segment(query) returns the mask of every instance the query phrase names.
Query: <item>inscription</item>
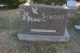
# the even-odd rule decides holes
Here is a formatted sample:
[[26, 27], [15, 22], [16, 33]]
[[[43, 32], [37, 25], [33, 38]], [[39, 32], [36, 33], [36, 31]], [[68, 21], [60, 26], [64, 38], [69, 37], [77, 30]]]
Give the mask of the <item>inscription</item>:
[[[31, 17], [29, 12], [26, 13], [23, 9], [21, 9], [19, 10], [23, 12], [23, 14], [22, 18], [23, 16], [22, 20], [27, 20], [27, 23], [32, 22], [43, 22], [41, 21], [46, 22], [46, 20], [51, 19], [64, 19], [64, 16], [66, 16], [61, 14], [55, 15], [57, 14], [52, 15], [48, 14], [46, 16], [46, 13], [43, 13], [41, 14], [42, 18], [38, 17], [33, 18], [32, 15]], [[32, 7], [31, 9], [33, 13], [34, 14], [39, 15], [38, 8], [34, 8]]]

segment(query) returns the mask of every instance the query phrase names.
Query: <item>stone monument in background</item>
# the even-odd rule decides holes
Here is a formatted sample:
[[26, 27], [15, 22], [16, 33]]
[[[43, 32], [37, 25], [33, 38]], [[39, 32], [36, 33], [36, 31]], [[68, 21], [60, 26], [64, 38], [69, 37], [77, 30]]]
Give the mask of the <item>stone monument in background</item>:
[[64, 42], [69, 41], [70, 37], [68, 32], [66, 28], [67, 23], [68, 19], [67, 20], [68, 10], [61, 6], [55, 6], [40, 4], [28, 4], [30, 5], [21, 4], [19, 7], [21, 17], [23, 21], [23, 25], [21, 29], [22, 29], [18, 35], [19, 40], [23, 40], [36, 41], [47, 41], [60, 42]]

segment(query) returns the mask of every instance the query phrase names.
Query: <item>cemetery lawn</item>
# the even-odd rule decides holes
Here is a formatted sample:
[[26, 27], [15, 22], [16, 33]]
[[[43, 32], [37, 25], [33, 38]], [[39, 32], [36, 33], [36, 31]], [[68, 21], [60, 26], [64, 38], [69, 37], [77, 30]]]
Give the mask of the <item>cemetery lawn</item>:
[[[21, 18], [19, 14], [20, 14], [18, 9], [14, 9], [10, 10], [0, 10], [0, 53], [57, 53], [55, 52], [60, 53], [75, 53], [78, 48], [78, 52], [77, 50], [78, 53], [80, 50], [80, 44], [79, 46], [80, 42], [79, 40], [80, 38], [79, 33], [80, 35], [79, 31], [78, 33], [76, 32], [75, 31], [72, 27], [68, 27], [71, 37], [70, 41], [65, 43], [58, 43], [50, 42], [42, 41], [44, 42], [38, 41], [22, 41], [18, 40], [18, 39], [17, 35], [20, 30], [22, 23]], [[69, 26], [71, 26], [70, 24]]]

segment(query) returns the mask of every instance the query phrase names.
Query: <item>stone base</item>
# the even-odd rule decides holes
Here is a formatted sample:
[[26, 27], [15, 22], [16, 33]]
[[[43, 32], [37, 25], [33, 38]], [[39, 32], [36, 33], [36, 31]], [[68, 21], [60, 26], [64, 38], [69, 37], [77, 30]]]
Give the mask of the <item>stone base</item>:
[[18, 36], [19, 40], [23, 40], [34, 41], [47, 41], [60, 42], [65, 42], [69, 41], [70, 37], [68, 32], [66, 28], [65, 31], [64, 35], [56, 36], [58, 35], [52, 35], [54, 36], [50, 35], [38, 35], [34, 34], [36, 35], [30, 34], [19, 33]]

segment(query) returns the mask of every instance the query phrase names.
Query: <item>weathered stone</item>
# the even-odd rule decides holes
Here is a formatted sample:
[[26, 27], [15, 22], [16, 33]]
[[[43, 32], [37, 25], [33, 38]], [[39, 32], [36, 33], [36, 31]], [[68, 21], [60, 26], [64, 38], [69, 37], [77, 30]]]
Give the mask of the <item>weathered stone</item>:
[[22, 6], [21, 4], [19, 9], [20, 9], [21, 16], [23, 21], [23, 25], [22, 30], [18, 35], [18, 38], [21, 40], [31, 40], [38, 41], [36, 40], [41, 41], [60, 41], [58, 42], [68, 41], [69, 39], [69, 35], [66, 28], [65, 28], [67, 24], [68, 19], [67, 21], [68, 10], [61, 6], [53, 6], [47, 5], [33, 4], [25, 6], [23, 3]]
[[80, 25], [75, 25], [75, 28], [79, 30], [80, 30]]
[[75, 0], [67, 0], [67, 7], [70, 9], [77, 9], [77, 1]]

